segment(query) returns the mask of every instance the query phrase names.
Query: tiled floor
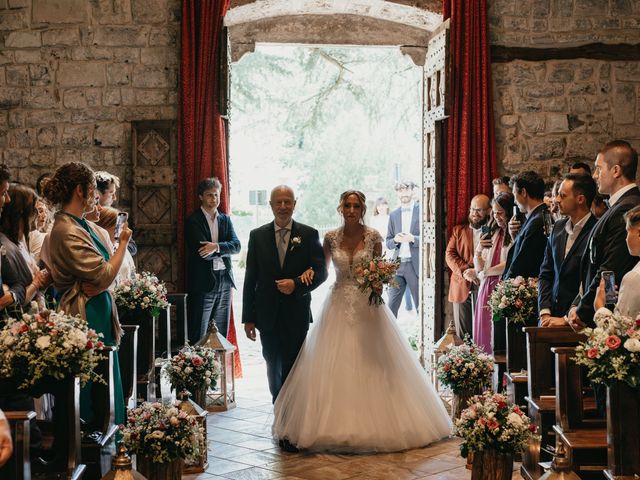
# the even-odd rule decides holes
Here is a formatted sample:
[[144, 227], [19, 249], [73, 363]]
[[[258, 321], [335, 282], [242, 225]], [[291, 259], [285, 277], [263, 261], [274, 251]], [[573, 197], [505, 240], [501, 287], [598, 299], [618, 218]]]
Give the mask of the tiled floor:
[[[430, 479], [449, 480], [470, 478], [470, 471], [465, 469], [465, 460], [458, 453], [459, 440], [454, 438], [441, 441], [428, 447], [399, 453], [363, 455], [341, 455], [301, 453], [295, 454], [282, 452], [271, 439], [272, 408], [268, 396], [266, 382], [262, 381], [260, 373], [264, 366], [247, 362], [245, 366], [245, 378], [237, 383], [238, 400], [236, 408], [224, 413], [210, 413], [208, 419], [209, 465], [205, 473], [182, 477], [191, 480], [231, 479], [236, 480], [379, 480]], [[514, 479], [521, 479], [519, 472], [514, 472]]]

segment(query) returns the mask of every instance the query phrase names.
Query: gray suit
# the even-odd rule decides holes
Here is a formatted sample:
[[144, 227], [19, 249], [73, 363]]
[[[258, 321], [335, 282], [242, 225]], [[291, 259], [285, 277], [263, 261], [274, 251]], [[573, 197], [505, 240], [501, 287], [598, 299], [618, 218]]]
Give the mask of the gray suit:
[[[413, 208], [410, 227], [410, 231], [405, 233], [410, 233], [415, 237], [413, 242], [409, 245], [410, 249], [410, 259], [402, 260], [396, 275], [395, 279], [398, 284], [398, 288], [389, 288], [389, 308], [396, 317], [400, 306], [405, 289], [408, 287], [411, 293], [416, 309], [418, 309], [419, 303], [420, 252], [420, 206], [416, 201]], [[386, 243], [387, 248], [393, 250], [392, 259], [397, 259], [400, 253], [401, 244], [394, 241], [395, 234], [402, 232], [402, 208], [398, 208], [390, 214]]]

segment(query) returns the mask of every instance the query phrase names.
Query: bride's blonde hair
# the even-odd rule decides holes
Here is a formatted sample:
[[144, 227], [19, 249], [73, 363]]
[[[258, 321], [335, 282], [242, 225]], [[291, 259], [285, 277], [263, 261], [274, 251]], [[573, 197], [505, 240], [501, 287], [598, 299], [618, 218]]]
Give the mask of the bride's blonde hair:
[[356, 190], [347, 190], [340, 195], [340, 202], [338, 208], [337, 206], [337, 210], [342, 216], [343, 214], [344, 204], [347, 198], [351, 195], [355, 195], [358, 199], [362, 208], [361, 209], [361, 216], [360, 220], [362, 224], [367, 209], [366, 204], [366, 198], [364, 194], [360, 191]]

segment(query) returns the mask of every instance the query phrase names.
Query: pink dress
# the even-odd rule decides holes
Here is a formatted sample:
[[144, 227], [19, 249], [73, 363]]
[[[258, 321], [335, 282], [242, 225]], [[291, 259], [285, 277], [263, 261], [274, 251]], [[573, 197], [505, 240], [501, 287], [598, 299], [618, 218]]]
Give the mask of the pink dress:
[[[493, 275], [491, 276], [485, 276], [480, 285], [477, 301], [475, 307], [473, 329], [473, 341], [478, 345], [483, 347], [485, 352], [489, 354], [493, 353], [491, 342], [492, 338], [492, 319], [491, 310], [488, 305], [488, 300], [496, 285], [500, 279], [500, 275]], [[489, 267], [493, 267], [501, 262], [501, 253], [503, 245], [504, 233], [501, 229], [496, 237], [496, 243]]]

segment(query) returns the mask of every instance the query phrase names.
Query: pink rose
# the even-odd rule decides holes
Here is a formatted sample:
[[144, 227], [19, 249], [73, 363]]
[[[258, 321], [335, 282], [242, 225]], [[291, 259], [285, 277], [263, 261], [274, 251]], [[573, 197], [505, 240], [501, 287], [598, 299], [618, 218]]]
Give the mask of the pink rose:
[[606, 346], [611, 350], [614, 350], [618, 348], [621, 344], [621, 340], [618, 336], [614, 335], [610, 335], [605, 341]]
[[192, 358], [192, 364], [197, 367], [198, 367], [204, 364], [204, 360], [200, 357], [198, 356], [196, 356]]
[[590, 359], [594, 359], [598, 357], [599, 353], [598, 349], [594, 347], [594, 348], [589, 349], [587, 352], [587, 357]]

